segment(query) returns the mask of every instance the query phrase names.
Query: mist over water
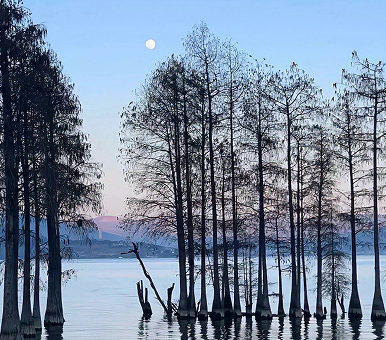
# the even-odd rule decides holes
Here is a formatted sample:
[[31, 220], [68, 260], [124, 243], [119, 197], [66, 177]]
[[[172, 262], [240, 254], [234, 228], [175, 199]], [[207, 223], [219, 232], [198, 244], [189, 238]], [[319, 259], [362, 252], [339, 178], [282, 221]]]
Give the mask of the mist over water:
[[[383, 339], [386, 331], [384, 322], [370, 322], [371, 303], [374, 289], [373, 256], [358, 256], [359, 291], [364, 315], [362, 320], [351, 321], [340, 316], [334, 321], [329, 318], [330, 301], [326, 298], [323, 302], [328, 311], [327, 319], [321, 322], [313, 318], [306, 320], [290, 320], [289, 318], [258, 321], [253, 318], [244, 318], [234, 321], [213, 321], [209, 320], [204, 322], [178, 321], [176, 316], [169, 320], [165, 317], [162, 308], [156, 300], [152, 291], [140, 268], [136, 259], [103, 259], [79, 260], [63, 263], [63, 269], [73, 268], [78, 272], [63, 288], [63, 301], [66, 322], [62, 328], [44, 329], [38, 339], [61, 340], [87, 339], [100, 340], [147, 339], [151, 340], [176, 339], [194, 340], [199, 339], [276, 339]], [[143, 259], [146, 266], [154, 281], [161, 296], [166, 299], [166, 290], [174, 281], [176, 285], [173, 296], [175, 302], [178, 298], [178, 259], [153, 259]], [[139, 279], [144, 279], [144, 285], [149, 288], [149, 299], [154, 313], [149, 320], [143, 320], [141, 308], [137, 298], [136, 283]], [[274, 259], [269, 258], [268, 262], [270, 287], [269, 292], [277, 292], [277, 272]], [[316, 268], [312, 267], [309, 276], [309, 298], [311, 312], [315, 311], [315, 282], [314, 273]], [[284, 308], [288, 313], [290, 293], [290, 276], [284, 275]], [[277, 313], [277, 298], [270, 297], [272, 312]], [[41, 296], [41, 309], [44, 316], [46, 292], [42, 291]], [[211, 307], [212, 291], [208, 286], [208, 302]], [[198, 279], [196, 285], [198, 297], [200, 288]], [[386, 262], [386, 256], [381, 256], [381, 264]], [[382, 289], [384, 298], [386, 298], [385, 289]], [[348, 299], [345, 304], [348, 310]]]

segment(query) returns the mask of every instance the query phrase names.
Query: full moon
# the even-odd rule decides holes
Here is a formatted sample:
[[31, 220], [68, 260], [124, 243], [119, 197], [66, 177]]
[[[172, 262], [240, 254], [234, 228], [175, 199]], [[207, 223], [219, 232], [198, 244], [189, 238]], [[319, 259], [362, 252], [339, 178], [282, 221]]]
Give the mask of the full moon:
[[148, 39], [150, 40], [147, 40], [145, 44], [148, 49], [154, 49], [155, 47], [155, 41], [152, 39]]

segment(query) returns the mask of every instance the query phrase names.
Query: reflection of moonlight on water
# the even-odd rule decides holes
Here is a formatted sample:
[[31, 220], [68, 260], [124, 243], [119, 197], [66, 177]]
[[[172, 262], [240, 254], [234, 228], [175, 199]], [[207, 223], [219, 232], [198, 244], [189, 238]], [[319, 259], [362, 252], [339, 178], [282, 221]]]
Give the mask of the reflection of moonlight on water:
[[152, 49], [156, 48], [155, 47], [155, 41], [152, 39], [148, 39], [150, 40], [147, 40], [145, 44], [147, 48]]

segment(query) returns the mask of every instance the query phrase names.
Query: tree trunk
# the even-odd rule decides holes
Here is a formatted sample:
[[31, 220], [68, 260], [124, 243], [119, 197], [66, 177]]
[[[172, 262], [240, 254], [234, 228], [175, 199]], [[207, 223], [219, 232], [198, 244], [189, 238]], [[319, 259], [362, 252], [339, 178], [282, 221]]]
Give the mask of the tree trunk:
[[54, 131], [54, 118], [52, 113], [49, 119], [49, 139], [46, 148], [46, 177], [47, 207], [47, 222], [48, 244], [49, 251], [48, 262], [48, 280], [47, 303], [44, 321], [45, 326], [56, 325], [62, 325], [64, 321], [62, 301], [61, 282], [61, 265], [60, 242], [60, 238], [59, 227], [57, 217], [58, 212], [57, 195], [57, 174], [55, 158]]
[[297, 284], [297, 270], [296, 266], [295, 233], [294, 215], [293, 202], [292, 179], [291, 158], [291, 131], [292, 121], [291, 121], [288, 102], [286, 106], [287, 114], [287, 162], [288, 184], [289, 208], [291, 243], [291, 275], [292, 279], [291, 284], [291, 298], [289, 315], [290, 317], [301, 318], [302, 316], [300, 304], [300, 298], [296, 291], [298, 291]]
[[183, 112], [184, 118], [184, 138], [185, 160], [186, 189], [187, 207], [187, 217], [188, 241], [188, 252], [189, 274], [189, 283], [188, 308], [188, 313], [189, 317], [194, 318], [196, 317], [196, 308], [194, 288], [195, 284], [194, 279], [195, 274], [194, 263], [194, 251], [193, 228], [192, 198], [191, 190], [190, 167], [189, 151], [188, 140], [189, 137], [188, 132], [188, 121], [186, 104], [185, 91], [184, 93], [184, 108]]
[[330, 314], [331, 318], [336, 318], [337, 316], [337, 308], [336, 304], [337, 296], [336, 298], [335, 279], [335, 263], [334, 244], [334, 234], [332, 222], [330, 226], [331, 230], [331, 246], [332, 266], [332, 270], [331, 285], [332, 283], [331, 290], [331, 307]]
[[378, 214], [378, 197], [377, 178], [378, 174], [377, 159], [377, 118], [378, 120], [377, 113], [378, 107], [377, 96], [375, 100], [374, 113], [374, 119], [373, 142], [373, 182], [374, 216], [374, 245], [375, 267], [375, 288], [372, 307], [371, 318], [372, 321], [377, 320], [386, 320], [386, 316], [383, 299], [381, 294], [380, 275], [379, 243], [379, 237]]
[[30, 216], [30, 202], [29, 171], [28, 157], [29, 157], [29, 145], [30, 140], [28, 136], [27, 115], [25, 112], [24, 123], [24, 153], [22, 162], [23, 174], [24, 204], [24, 219], [25, 241], [25, 255], [24, 264], [23, 287], [23, 299], [21, 319], [21, 333], [26, 337], [34, 337], [36, 334], [31, 308], [30, 283], [30, 262], [31, 248], [30, 223], [31, 225]]
[[259, 167], [258, 165], [259, 179], [258, 187], [259, 191], [259, 259], [259, 265], [263, 266], [259, 270], [259, 274], [262, 273], [262, 289], [259, 294], [263, 294], [258, 299], [259, 308], [256, 309], [256, 318], [267, 319], [272, 318], [271, 308], [270, 307], [268, 293], [268, 280], [267, 276], [266, 253], [265, 226], [264, 203], [264, 188], [263, 165], [262, 145], [261, 114], [260, 102], [259, 104], [258, 138], [258, 159]]
[[34, 193], [35, 221], [35, 264], [34, 287], [33, 317], [36, 330], [41, 330], [42, 328], [40, 308], [40, 293], [39, 295], [40, 287], [39, 283], [40, 279], [40, 219], [40, 211], [38, 194], [37, 173], [36, 174], [35, 158], [33, 154], [33, 171]]
[[281, 261], [279, 242], [278, 222], [276, 217], [275, 229], [276, 233], [276, 246], [277, 256], [278, 266], [279, 286], [279, 293], [278, 312], [278, 316], [281, 317], [285, 316], [284, 306], [283, 301], [283, 297], [282, 280]]
[[232, 303], [230, 293], [229, 281], [228, 266], [228, 255], [227, 246], [226, 231], [225, 208], [225, 165], [223, 160], [222, 187], [221, 197], [222, 215], [222, 227], [223, 249], [224, 253], [223, 268], [223, 278], [222, 282], [223, 286], [223, 301], [224, 315], [229, 317], [232, 312]]
[[[349, 308], [348, 315], [350, 318], [357, 317], [362, 318], [362, 312], [360, 300], [358, 290], [357, 265], [356, 242], [356, 237], [355, 214], [355, 198], [353, 169], [353, 165], [351, 145], [351, 138], [349, 135], [349, 165], [350, 195], [350, 213], [351, 235], [352, 269], [352, 290], [349, 304]], [[349, 130], [350, 132], [350, 125]]]
[[215, 173], [214, 164], [213, 136], [212, 95], [210, 91], [209, 72], [209, 67], [210, 66], [206, 65], [206, 77], [207, 89], [209, 105], [208, 109], [209, 119], [209, 150], [210, 174], [211, 190], [213, 234], [213, 262], [214, 266], [213, 270], [214, 278], [214, 295], [212, 307], [212, 312], [211, 317], [215, 319], [224, 317], [224, 312], [222, 308], [220, 293], [219, 276], [218, 254], [217, 233], [217, 215], [216, 202], [217, 204], [216, 195]]
[[233, 114], [234, 110], [233, 95], [233, 85], [231, 80], [230, 105], [230, 134], [231, 142], [230, 140], [231, 156], [231, 181], [232, 203], [232, 223], [233, 231], [234, 253], [234, 307], [233, 312], [235, 317], [241, 317], [241, 308], [240, 297], [239, 283], [238, 256], [238, 228], [237, 224], [236, 201], [236, 194], [235, 171], [235, 162], [234, 143]]
[[206, 110], [202, 109], [201, 136], [202, 140], [201, 141], [201, 292], [200, 307], [198, 315], [199, 320], [203, 320], [207, 319], [208, 315], [207, 301], [206, 290], [206, 222], [205, 209], [206, 205], [205, 180], [205, 130], [206, 118], [205, 111]]
[[18, 308], [18, 293], [17, 289], [18, 273], [18, 243], [19, 233], [18, 188], [18, 165], [15, 158], [16, 148], [12, 109], [10, 80], [7, 41], [5, 35], [6, 27], [2, 26], [0, 32], [0, 41], [1, 45], [0, 54], [0, 63], [2, 86], [1, 86], [4, 142], [5, 184], [6, 188], [5, 197], [6, 218], [5, 225], [5, 234], [6, 238], [5, 247], [6, 254], [5, 263], [3, 304], [3, 310], [0, 339], [3, 340], [21, 340], [22, 336], [20, 332], [20, 322]]
[[187, 299], [187, 289], [186, 266], [186, 257], [185, 244], [184, 233], [183, 210], [183, 197], [182, 193], [181, 172], [180, 140], [178, 118], [176, 118], [175, 127], [175, 160], [177, 191], [177, 203], [176, 207], [177, 229], [179, 260], [180, 289], [180, 296], [178, 310], [178, 316], [181, 318], [185, 318], [189, 316], [188, 310]]
[[[307, 271], [305, 260], [304, 239], [304, 227], [303, 216], [303, 212], [302, 212], [301, 225], [301, 242], [302, 250], [301, 248], [302, 256], [302, 266], [303, 278], [304, 308], [303, 307], [304, 312], [303, 313], [305, 318], [307, 318], [311, 317], [311, 315], [309, 307], [308, 296], [307, 286], [306, 269]], [[302, 206], [302, 211], [303, 211], [303, 204]]]
[[300, 201], [300, 194], [301, 196], [300, 189], [300, 160], [301, 156], [300, 151], [300, 143], [298, 139], [297, 142], [297, 188], [296, 197], [297, 203], [296, 201], [297, 207], [296, 205], [297, 219], [296, 227], [297, 233], [296, 249], [297, 261], [297, 299], [300, 303], [301, 275], [301, 258], [300, 225], [301, 220]]
[[[304, 302], [303, 300], [304, 305], [303, 312], [304, 317], [307, 318], [311, 317], [311, 315], [309, 307], [308, 296], [307, 286], [306, 269], [307, 271], [305, 260], [304, 237], [304, 221], [303, 198], [303, 167], [302, 162], [301, 160], [300, 172], [301, 170], [300, 183], [300, 193], [301, 191], [300, 202], [301, 207], [300, 209], [301, 219], [300, 224], [301, 222], [300, 228], [301, 226], [301, 251], [302, 261], [303, 283], [303, 291], [304, 297], [303, 295]], [[302, 154], [302, 147], [300, 153]]]
[[322, 298], [322, 247], [321, 243], [322, 211], [322, 200], [323, 180], [323, 176], [322, 143], [323, 143], [321, 140], [320, 161], [320, 180], [318, 190], [318, 205], [317, 228], [317, 288], [316, 315], [315, 313], [317, 319], [325, 319], [325, 314], [323, 313]]

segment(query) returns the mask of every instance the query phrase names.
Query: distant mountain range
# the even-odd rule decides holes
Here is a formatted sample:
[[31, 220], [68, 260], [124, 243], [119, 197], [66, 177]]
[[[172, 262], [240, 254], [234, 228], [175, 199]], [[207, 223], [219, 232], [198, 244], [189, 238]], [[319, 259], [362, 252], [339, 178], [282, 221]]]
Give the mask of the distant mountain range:
[[[155, 257], [162, 253], [166, 256], [165, 251], [169, 252], [169, 255], [174, 256], [173, 249], [177, 249], [177, 244], [175, 234], [168, 237], [159, 237], [155, 238], [149, 235], [145, 226], [138, 229], [136, 225], [122, 227], [123, 219], [115, 216], [100, 216], [93, 219], [98, 229], [93, 230], [88, 233], [87, 237], [91, 242], [91, 247], [85, 240], [84, 236], [69, 228], [64, 225], [60, 226], [60, 233], [70, 241], [69, 244], [81, 257], [114, 256], [131, 248], [131, 242], [142, 243], [144, 256], [150, 256], [151, 252]], [[365, 231], [357, 233], [357, 250], [358, 254], [373, 254], [373, 234], [370, 222]], [[380, 250], [381, 254], [386, 254], [386, 228], [380, 227]], [[343, 250], [348, 253], [350, 252], [350, 233], [347, 229], [340, 234], [346, 237], [347, 241], [342, 246]], [[40, 230], [40, 237], [44, 243], [47, 239], [47, 232], [46, 221], [42, 220]], [[0, 258], [4, 258], [5, 252], [4, 242], [0, 246]], [[386, 220], [385, 215], [380, 215], [380, 226], [386, 225]], [[20, 257], [24, 256], [23, 247], [20, 247]], [[208, 236], [207, 241], [208, 245], [212, 243], [212, 238]], [[0, 236], [4, 236], [4, 227], [0, 229]], [[34, 231], [34, 222], [32, 218], [31, 225], [31, 230]], [[268, 254], [271, 254], [276, 250], [272, 249], [268, 249]], [[24, 223], [20, 217], [20, 229]], [[122, 247], [122, 249], [112, 249], [112, 247]], [[367, 218], [371, 221], [371, 215]]]

